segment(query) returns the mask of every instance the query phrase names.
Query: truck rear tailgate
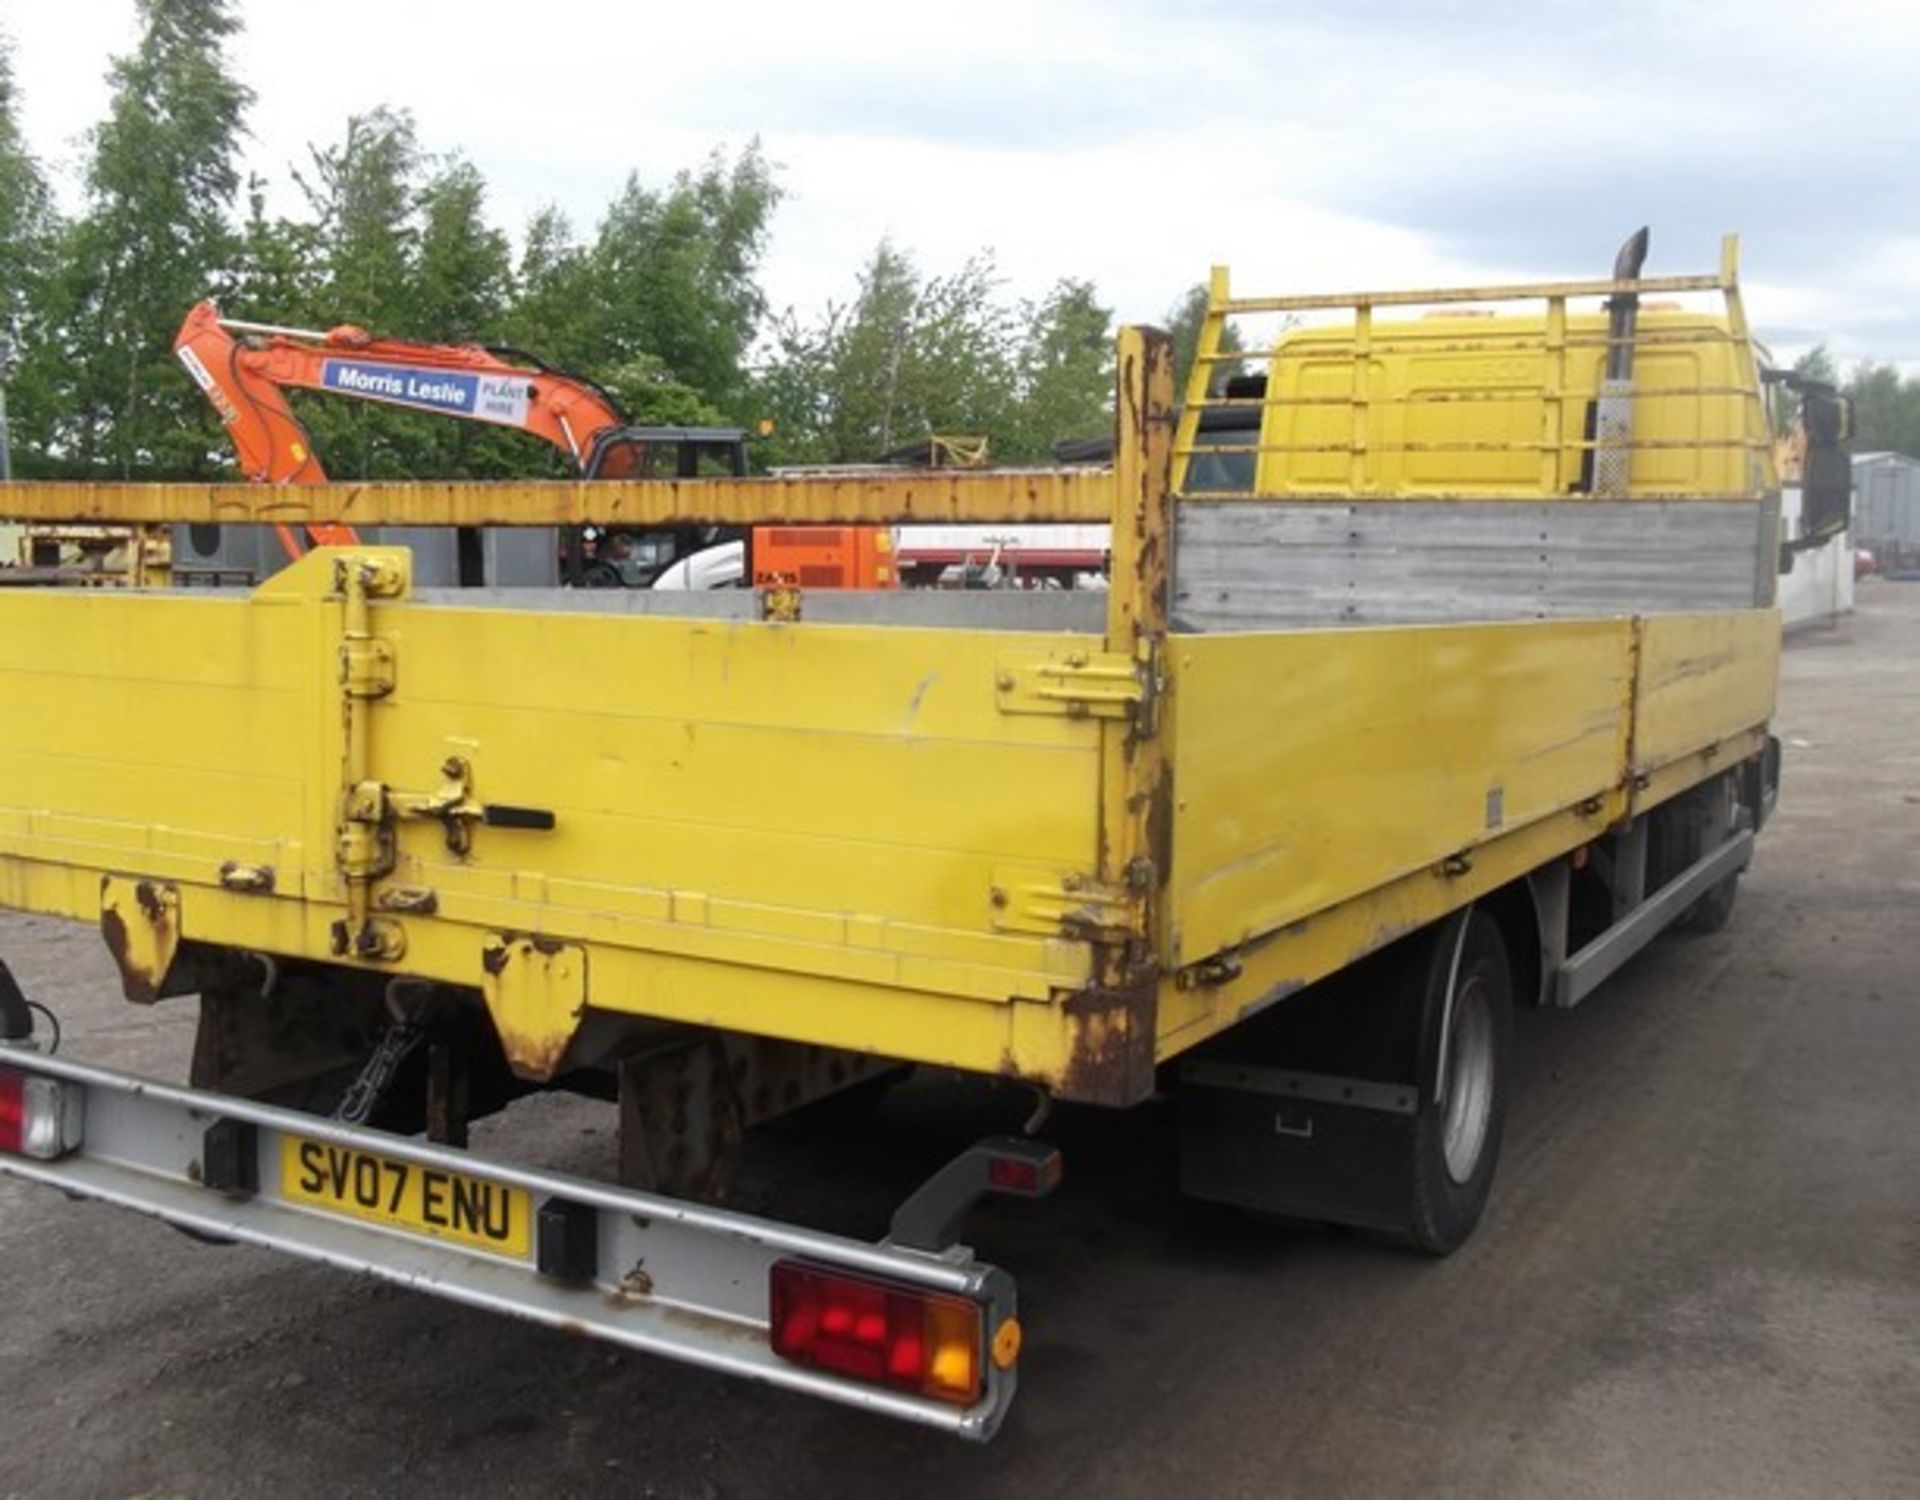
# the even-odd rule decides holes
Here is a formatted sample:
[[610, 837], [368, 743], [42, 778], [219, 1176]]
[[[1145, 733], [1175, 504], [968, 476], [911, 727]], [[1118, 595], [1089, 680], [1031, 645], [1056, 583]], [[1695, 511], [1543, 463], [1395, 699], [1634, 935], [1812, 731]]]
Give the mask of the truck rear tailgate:
[[1067, 933], [1094, 871], [1099, 835], [1100, 721], [1034, 703], [1020, 688], [1050, 661], [1099, 651], [1100, 638], [1066, 633], [772, 623], [435, 605], [406, 598], [404, 551], [377, 553], [392, 577], [373, 591], [357, 624], [337, 555], [318, 551], [245, 598], [23, 591], [0, 600], [0, 899], [107, 924], [132, 992], [159, 993], [182, 938], [431, 977], [483, 990], [516, 1070], [539, 1079], [581, 1059], [568, 1053], [589, 1011], [659, 1017], [981, 1070], [1056, 1074], [1066, 1058], [1060, 999], [1089, 980], [1090, 943]]

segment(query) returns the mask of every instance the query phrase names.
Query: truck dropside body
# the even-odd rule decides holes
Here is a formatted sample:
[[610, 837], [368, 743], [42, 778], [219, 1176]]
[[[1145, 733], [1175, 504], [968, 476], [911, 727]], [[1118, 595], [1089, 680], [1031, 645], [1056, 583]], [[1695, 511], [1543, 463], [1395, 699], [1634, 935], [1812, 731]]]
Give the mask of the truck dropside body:
[[[1170, 1089], [1188, 1112], [1188, 1186], [1261, 1209], [1370, 1224], [1444, 1250], [1448, 1234], [1404, 1222], [1405, 1135], [1445, 1088], [1460, 977], [1497, 933], [1484, 975], [1525, 1001], [1572, 1005], [1665, 925], [1728, 899], [1772, 798], [1778, 506], [1764, 396], [1730, 254], [1712, 276], [1323, 298], [1234, 298], [1219, 272], [1187, 400], [1176, 412], [1165, 336], [1122, 331], [1113, 468], [575, 484], [11, 485], [0, 514], [59, 522], [420, 526], [1109, 524], [1106, 591], [601, 591], [419, 588], [404, 547], [320, 547], [251, 590], [0, 591], [0, 906], [97, 922], [136, 1004], [203, 997], [191, 1090], [136, 1085], [15, 1047], [0, 1068], [86, 1099], [74, 1148], [31, 1165], [0, 1150], [0, 1170], [569, 1325], [618, 1338], [987, 1436], [1006, 1408], [1018, 1344], [1011, 1280], [960, 1252], [833, 1242], [665, 1198], [717, 1182], [716, 1153], [756, 1120], [907, 1063], [1026, 1081], [1057, 1099], [1126, 1107]], [[981, 1308], [964, 1396], [796, 1363], [766, 1348], [796, 1296], [767, 1277], [782, 1258], [875, 1279], [879, 1325], [890, 1283]], [[538, 1223], [507, 1245], [302, 1199], [300, 1143], [512, 1188]], [[547, 1085], [619, 1097], [624, 1187], [596, 1187], [455, 1157], [466, 1119]], [[1416, 970], [1446, 943], [1430, 1032], [1402, 1077], [1289, 1046], [1281, 1018], [1324, 1010], [1343, 978]], [[306, 1114], [362, 1072], [398, 1018], [426, 1035], [416, 1099], [385, 1122], [437, 1146]], [[1713, 298], [1710, 312], [1645, 310], [1628, 326], [1634, 374], [1616, 374], [1621, 320], [1586, 303], [1689, 293]], [[1380, 1138], [1378, 1155], [1310, 1156], [1315, 1105]], [[254, 1169], [208, 1187], [208, 1125], [227, 1119]], [[1233, 352], [1226, 327], [1329, 315]], [[1031, 1165], [1000, 1165], [993, 1185], [1038, 1188]]]

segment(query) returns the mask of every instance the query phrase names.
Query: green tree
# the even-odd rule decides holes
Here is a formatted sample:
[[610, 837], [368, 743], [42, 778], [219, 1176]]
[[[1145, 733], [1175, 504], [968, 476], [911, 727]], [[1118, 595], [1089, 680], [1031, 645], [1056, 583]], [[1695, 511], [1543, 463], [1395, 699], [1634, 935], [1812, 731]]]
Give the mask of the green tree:
[[590, 253], [589, 292], [598, 317], [588, 335], [590, 364], [609, 371], [643, 357], [657, 361], [666, 381], [687, 387], [719, 409], [740, 411], [748, 386], [744, 360], [765, 313], [765, 301], [756, 279], [772, 212], [781, 196], [773, 171], [755, 141], [730, 162], [716, 152], [698, 172], [681, 171], [664, 192], [649, 190], [633, 175], [603, 218]]
[[1037, 462], [1050, 458], [1053, 445], [1064, 439], [1099, 436], [1112, 430], [1113, 353], [1112, 310], [1099, 304], [1094, 286], [1088, 281], [1068, 279], [1058, 282], [1043, 299], [1022, 309], [1025, 327], [1017, 357], [1019, 398], [1000, 457]]
[[898, 447], [935, 435], [984, 435], [997, 440], [1007, 436], [1016, 399], [1012, 315], [997, 299], [999, 281], [990, 257], [978, 256], [950, 275], [923, 281], [909, 258], [883, 241], [861, 275], [858, 297], [838, 323], [828, 354], [830, 448], [835, 461], [871, 460]]
[[134, 50], [112, 62], [110, 112], [92, 134], [85, 216], [62, 237], [60, 283], [50, 300], [67, 358], [59, 398], [64, 426], [49, 437], [82, 464], [126, 477], [138, 472], [200, 477], [217, 471], [223, 448], [217, 421], [198, 390], [181, 378], [171, 356], [171, 337], [191, 303], [222, 288], [238, 246], [228, 215], [240, 181], [235, 159], [251, 92], [228, 73], [222, 46], [239, 29], [229, 0], [138, 0], [139, 35]]
[[508, 313], [506, 342], [565, 370], [583, 369], [592, 362], [599, 348], [598, 318], [593, 303], [593, 267], [587, 251], [576, 239], [571, 224], [557, 208], [548, 206], [535, 213], [528, 223], [514, 277], [514, 293]]
[[752, 401], [771, 431], [757, 452], [768, 465], [826, 463], [833, 453], [829, 431], [834, 407], [832, 386], [833, 350], [837, 347], [840, 312], [830, 307], [825, 318], [815, 323], [802, 322], [790, 309], [775, 322], [770, 335], [770, 348], [755, 375]]
[[[1175, 398], [1182, 403], [1186, 400], [1189, 381], [1208, 307], [1209, 297], [1207, 284], [1199, 283], [1191, 287], [1168, 311], [1165, 322], [1173, 343]], [[1216, 366], [1209, 384], [1210, 394], [1219, 395], [1227, 378], [1241, 370], [1238, 362], [1224, 362]], [[1222, 330], [1221, 353], [1238, 353], [1244, 348], [1238, 329], [1229, 320]]]
[[512, 253], [506, 235], [485, 221], [485, 182], [476, 168], [458, 155], [445, 162], [420, 192], [418, 202], [420, 225], [417, 262], [408, 300], [413, 322], [408, 334], [441, 342], [495, 343], [505, 336], [507, 312], [513, 295]]
[[246, 320], [296, 326], [311, 326], [327, 322], [324, 291], [325, 264], [319, 227], [308, 221], [267, 215], [265, 180], [253, 175], [248, 181], [248, 216], [242, 228], [238, 260], [222, 306], [226, 314]]
[[728, 424], [728, 413], [691, 385], [674, 378], [662, 361], [641, 352], [613, 365], [599, 367], [593, 376], [605, 391], [612, 395], [631, 422], [641, 425], [700, 426]]
[[1088, 282], [1063, 280], [1037, 302], [1009, 305], [991, 256], [978, 255], [951, 274], [924, 279], [909, 256], [883, 240], [860, 273], [854, 298], [807, 325], [789, 314], [780, 321], [758, 383], [758, 398], [777, 428], [771, 448], [777, 462], [866, 462], [933, 436], [986, 436], [995, 457], [1016, 461], [1046, 459], [1056, 440], [1102, 432], [1111, 424], [1111, 315]]
[[[320, 327], [355, 324], [378, 336], [405, 337], [416, 333], [420, 230], [416, 211], [425, 161], [410, 113], [383, 106], [349, 119], [343, 140], [327, 147], [310, 147], [308, 169], [295, 175], [311, 213], [322, 270], [318, 286]], [[437, 419], [357, 400], [314, 397], [295, 399], [296, 410], [310, 430], [322, 464], [337, 478], [430, 477]]]
[[983, 254], [966, 262], [957, 273], [929, 280], [922, 289], [903, 363], [900, 393], [904, 400], [895, 420], [900, 442], [937, 434], [984, 435], [1003, 445], [1012, 429], [1017, 399], [1016, 316], [999, 298], [1001, 282], [991, 257]]
[[[514, 288], [512, 254], [506, 235], [486, 222], [484, 178], [468, 161], [456, 155], [443, 160], [418, 193], [416, 207], [419, 223], [416, 260], [408, 289], [405, 335], [436, 343], [498, 344], [504, 337]], [[534, 439], [499, 428], [470, 422], [440, 420], [432, 424], [423, 449], [413, 458], [417, 473], [491, 478], [511, 476], [542, 457]]]
[[1856, 366], [1846, 383], [1844, 392], [1853, 399], [1855, 410], [1855, 451], [1892, 450], [1920, 456], [1920, 381], [1903, 377], [1895, 365], [1868, 361]]
[[58, 363], [40, 352], [47, 336], [44, 316], [56, 224], [45, 179], [19, 131], [11, 46], [0, 34], [0, 338], [10, 342], [17, 365], [13, 371], [0, 370], [0, 381], [7, 382], [6, 399], [11, 448], [18, 473], [33, 472], [45, 445], [49, 411], [49, 381]]
[[419, 232], [414, 211], [424, 160], [410, 113], [382, 106], [349, 119], [343, 141], [331, 146], [310, 148], [308, 172], [294, 174], [314, 217], [325, 266], [323, 291], [332, 306], [328, 321], [357, 323], [378, 334], [400, 334], [409, 311], [417, 262]]
[[830, 309], [821, 331], [823, 373], [826, 381], [825, 430], [830, 462], [869, 461], [897, 445], [903, 413], [903, 372], [911, 351], [921, 290], [918, 274], [909, 258], [883, 240], [860, 275], [856, 297], [844, 316]]

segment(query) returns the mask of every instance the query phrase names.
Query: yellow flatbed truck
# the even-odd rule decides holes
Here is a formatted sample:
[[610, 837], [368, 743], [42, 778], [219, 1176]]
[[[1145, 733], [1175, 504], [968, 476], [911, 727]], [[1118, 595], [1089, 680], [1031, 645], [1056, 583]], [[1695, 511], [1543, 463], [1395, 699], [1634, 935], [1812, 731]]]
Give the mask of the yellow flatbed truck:
[[[0, 971], [0, 1169], [225, 1239], [265, 1244], [486, 1307], [984, 1439], [1013, 1398], [1021, 1337], [1012, 1278], [957, 1244], [964, 1210], [985, 1191], [1043, 1195], [1060, 1158], [1031, 1139], [986, 1141], [930, 1180], [870, 1244], [712, 1207], [728, 1149], [754, 1123], [913, 1063], [1026, 1082], [1054, 1097], [1120, 1109], [1171, 1094], [1189, 1191], [1271, 1214], [1359, 1224], [1442, 1253], [1473, 1229], [1496, 1163], [1514, 1004], [1569, 1005], [1675, 920], [1722, 922], [1775, 792], [1778, 505], [1765, 389], [1729, 252], [1715, 274], [1439, 292], [1236, 300], [1218, 272], [1190, 389], [1176, 415], [1164, 335], [1120, 334], [1116, 454], [1110, 469], [541, 484], [10, 485], [0, 517], [59, 523], [535, 526], [1109, 522], [1107, 592], [655, 593], [413, 588], [404, 547], [322, 547], [250, 590], [0, 591], [0, 906], [97, 922], [136, 1004], [200, 997], [193, 1075], [184, 1086], [127, 1078], [42, 1050], [33, 1011]], [[622, 1181], [608, 1184], [509, 1166], [464, 1151], [466, 1122], [547, 1086], [618, 1100]], [[1233, 354], [1226, 326], [1319, 317]], [[1808, 499], [1816, 526], [1844, 520], [1845, 486]], [[1643, 309], [1644, 297], [1707, 296], [1709, 311]]]

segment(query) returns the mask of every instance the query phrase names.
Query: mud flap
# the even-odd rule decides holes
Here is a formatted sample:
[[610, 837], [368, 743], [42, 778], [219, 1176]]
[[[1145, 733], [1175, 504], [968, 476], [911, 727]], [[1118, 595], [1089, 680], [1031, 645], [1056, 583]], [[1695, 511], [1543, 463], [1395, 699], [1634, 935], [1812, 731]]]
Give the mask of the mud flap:
[[1197, 1058], [1180, 1066], [1180, 1177], [1183, 1191], [1196, 1198], [1289, 1219], [1334, 1222], [1392, 1232], [1405, 1230], [1413, 1159], [1412, 1140], [1420, 1098], [1418, 1088]]

